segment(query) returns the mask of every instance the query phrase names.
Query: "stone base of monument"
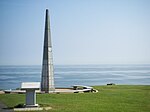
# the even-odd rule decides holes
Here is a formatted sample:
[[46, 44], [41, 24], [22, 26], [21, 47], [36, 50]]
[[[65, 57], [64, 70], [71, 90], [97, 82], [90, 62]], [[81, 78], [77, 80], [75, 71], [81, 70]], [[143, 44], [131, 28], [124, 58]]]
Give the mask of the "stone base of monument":
[[46, 111], [52, 109], [52, 107], [26, 107], [28, 108], [24, 107], [26, 108], [15, 108], [12, 110], [17, 111], [40, 111], [45, 110]]
[[39, 107], [39, 105], [37, 104], [33, 105], [25, 105], [26, 108], [35, 107]]

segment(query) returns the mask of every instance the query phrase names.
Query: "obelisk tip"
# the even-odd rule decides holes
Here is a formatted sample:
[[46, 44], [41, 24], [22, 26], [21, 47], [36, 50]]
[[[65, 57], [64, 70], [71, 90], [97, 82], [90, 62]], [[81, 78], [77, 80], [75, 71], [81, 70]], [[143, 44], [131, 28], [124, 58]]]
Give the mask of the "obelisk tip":
[[48, 9], [46, 9], [46, 12], [48, 12]]

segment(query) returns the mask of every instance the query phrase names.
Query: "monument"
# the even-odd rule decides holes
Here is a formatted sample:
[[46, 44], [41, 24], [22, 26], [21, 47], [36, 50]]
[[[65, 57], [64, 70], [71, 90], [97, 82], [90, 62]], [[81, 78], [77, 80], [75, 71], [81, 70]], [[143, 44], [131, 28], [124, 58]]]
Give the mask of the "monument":
[[25, 106], [28, 107], [38, 107], [38, 104], [36, 104], [36, 91], [34, 90], [39, 90], [40, 86], [40, 82], [23, 82], [21, 86], [21, 90], [26, 90], [26, 102]]
[[50, 24], [49, 13], [47, 8], [46, 10], [45, 25], [44, 40], [43, 55], [42, 71], [41, 84], [41, 91], [42, 91], [46, 93], [52, 92], [55, 91], [54, 82], [54, 72], [53, 63], [52, 48], [51, 39]]

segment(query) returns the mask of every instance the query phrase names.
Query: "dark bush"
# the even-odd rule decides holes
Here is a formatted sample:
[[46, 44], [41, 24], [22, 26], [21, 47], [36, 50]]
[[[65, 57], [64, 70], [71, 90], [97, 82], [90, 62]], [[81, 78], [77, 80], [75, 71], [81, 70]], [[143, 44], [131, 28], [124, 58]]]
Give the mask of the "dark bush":
[[24, 106], [24, 104], [19, 104], [15, 106], [13, 107], [15, 108], [23, 108]]

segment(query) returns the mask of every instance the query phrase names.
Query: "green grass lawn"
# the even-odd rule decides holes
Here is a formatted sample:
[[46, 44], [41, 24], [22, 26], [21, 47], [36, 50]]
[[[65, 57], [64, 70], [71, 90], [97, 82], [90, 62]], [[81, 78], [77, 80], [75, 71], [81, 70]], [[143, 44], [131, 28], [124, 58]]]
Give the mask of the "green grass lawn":
[[[58, 94], [37, 94], [37, 103], [45, 106], [48, 105], [52, 107], [53, 109], [48, 111], [53, 112], [150, 112], [150, 86], [138, 85], [114, 85], [112, 86], [97, 86], [93, 87], [100, 91], [97, 93], [78, 93]], [[0, 97], [0, 101], [4, 103], [10, 107], [13, 107], [18, 104], [26, 102], [25, 101], [25, 95], [23, 94], [1, 94]]]

